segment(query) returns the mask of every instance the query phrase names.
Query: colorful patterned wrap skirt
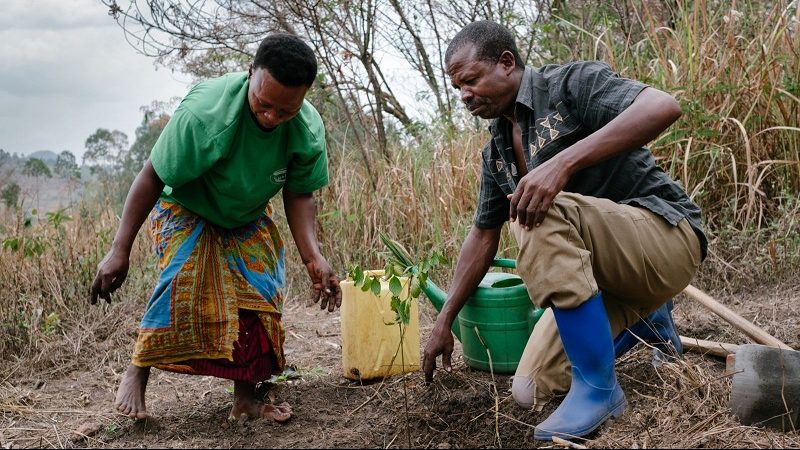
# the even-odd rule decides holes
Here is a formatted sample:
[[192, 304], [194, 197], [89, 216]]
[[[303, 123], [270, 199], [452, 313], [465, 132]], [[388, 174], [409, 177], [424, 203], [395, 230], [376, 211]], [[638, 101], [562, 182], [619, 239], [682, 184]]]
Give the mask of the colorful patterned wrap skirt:
[[150, 214], [151, 231], [154, 241], [160, 275], [156, 288], [145, 309], [131, 363], [140, 367], [154, 366], [161, 369], [181, 373], [212, 376], [255, 383], [266, 380], [274, 373], [282, 371], [285, 363], [283, 351], [285, 332], [281, 320], [284, 299], [282, 290], [285, 277], [284, 245], [278, 230], [271, 218], [271, 206], [257, 220], [235, 229], [226, 229], [215, 226], [177, 204], [160, 200]]

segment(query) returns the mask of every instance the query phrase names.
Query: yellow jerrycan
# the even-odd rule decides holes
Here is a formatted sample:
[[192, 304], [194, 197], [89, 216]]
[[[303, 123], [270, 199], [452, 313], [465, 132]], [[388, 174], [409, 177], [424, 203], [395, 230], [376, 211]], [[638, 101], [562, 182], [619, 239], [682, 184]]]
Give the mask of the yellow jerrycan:
[[[395, 314], [390, 308], [391, 296], [388, 281], [381, 279], [381, 291], [378, 297], [370, 290], [365, 292], [355, 285], [353, 280], [348, 278], [340, 283], [342, 294], [341, 317], [342, 363], [344, 377], [353, 380], [362, 380], [377, 379], [406, 372], [419, 371], [420, 364], [419, 310], [417, 300], [412, 300], [409, 325], [403, 327], [402, 349], [400, 335], [400, 325], [394, 324]], [[400, 278], [403, 288], [402, 298], [408, 295], [408, 277]], [[365, 271], [365, 276], [377, 275], [382, 277], [384, 270]]]

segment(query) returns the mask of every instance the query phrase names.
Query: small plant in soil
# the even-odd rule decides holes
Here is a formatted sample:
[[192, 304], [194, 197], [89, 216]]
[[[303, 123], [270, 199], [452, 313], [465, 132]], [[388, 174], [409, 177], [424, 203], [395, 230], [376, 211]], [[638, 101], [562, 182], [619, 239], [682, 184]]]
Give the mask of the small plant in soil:
[[[360, 265], [356, 265], [349, 270], [348, 275], [363, 292], [371, 291], [375, 296], [381, 295], [381, 279], [388, 282], [391, 295], [390, 309], [395, 313], [394, 321], [385, 324], [389, 326], [397, 324], [400, 338], [398, 349], [392, 361], [400, 354], [402, 371], [405, 372], [405, 366], [404, 355], [402, 351], [405, 331], [410, 322], [410, 309], [413, 301], [419, 298], [427, 283], [428, 271], [447, 261], [439, 252], [434, 251], [427, 257], [416, 263], [406, 249], [398, 242], [381, 233], [380, 238], [389, 251], [386, 260], [386, 265], [382, 275], [370, 275]], [[409, 449], [411, 446], [408, 413], [408, 400], [405, 376], [403, 382], [407, 441]], [[408, 289], [404, 289], [401, 278], [407, 278]]]
[[[364, 292], [370, 291], [377, 296], [381, 294], [381, 279], [388, 281], [391, 294], [391, 309], [395, 314], [395, 320], [386, 325], [399, 325], [401, 328], [409, 324], [411, 303], [420, 296], [427, 283], [429, 270], [436, 268], [440, 264], [445, 263], [446, 259], [437, 251], [416, 264], [411, 256], [400, 243], [381, 233], [380, 238], [389, 251], [383, 275], [369, 275], [358, 265], [351, 268], [348, 274], [356, 286]], [[404, 296], [401, 278], [408, 278], [409, 288]]]

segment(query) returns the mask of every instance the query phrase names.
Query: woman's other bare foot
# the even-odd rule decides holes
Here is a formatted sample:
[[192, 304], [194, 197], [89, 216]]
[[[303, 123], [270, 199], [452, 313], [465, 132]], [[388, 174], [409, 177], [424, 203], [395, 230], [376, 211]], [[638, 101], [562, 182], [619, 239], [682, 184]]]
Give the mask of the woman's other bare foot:
[[238, 420], [244, 416], [251, 419], [262, 417], [272, 419], [278, 422], [287, 422], [292, 416], [292, 408], [285, 402], [278, 405], [269, 404], [263, 402], [257, 398], [255, 390], [255, 384], [237, 381], [234, 382], [234, 403], [230, 415], [230, 419], [234, 420]]
[[140, 367], [130, 364], [124, 375], [116, 396], [115, 407], [119, 413], [126, 415], [135, 420], [146, 419], [147, 415], [144, 396], [150, 372], [150, 367]]

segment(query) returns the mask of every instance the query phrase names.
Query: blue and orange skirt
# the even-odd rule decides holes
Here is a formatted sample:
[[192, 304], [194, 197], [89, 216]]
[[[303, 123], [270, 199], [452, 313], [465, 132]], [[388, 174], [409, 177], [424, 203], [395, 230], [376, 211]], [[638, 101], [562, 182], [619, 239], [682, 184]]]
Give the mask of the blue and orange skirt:
[[284, 299], [282, 290], [285, 278], [284, 245], [277, 228], [271, 218], [271, 207], [255, 221], [236, 229], [226, 229], [215, 226], [177, 204], [160, 200], [150, 214], [151, 232], [154, 240], [160, 274], [156, 288], [145, 309], [131, 363], [140, 367], [152, 366], [165, 370], [181, 373], [212, 376], [255, 383], [266, 380], [274, 373], [282, 371], [285, 363], [283, 348], [285, 333], [281, 320]]

